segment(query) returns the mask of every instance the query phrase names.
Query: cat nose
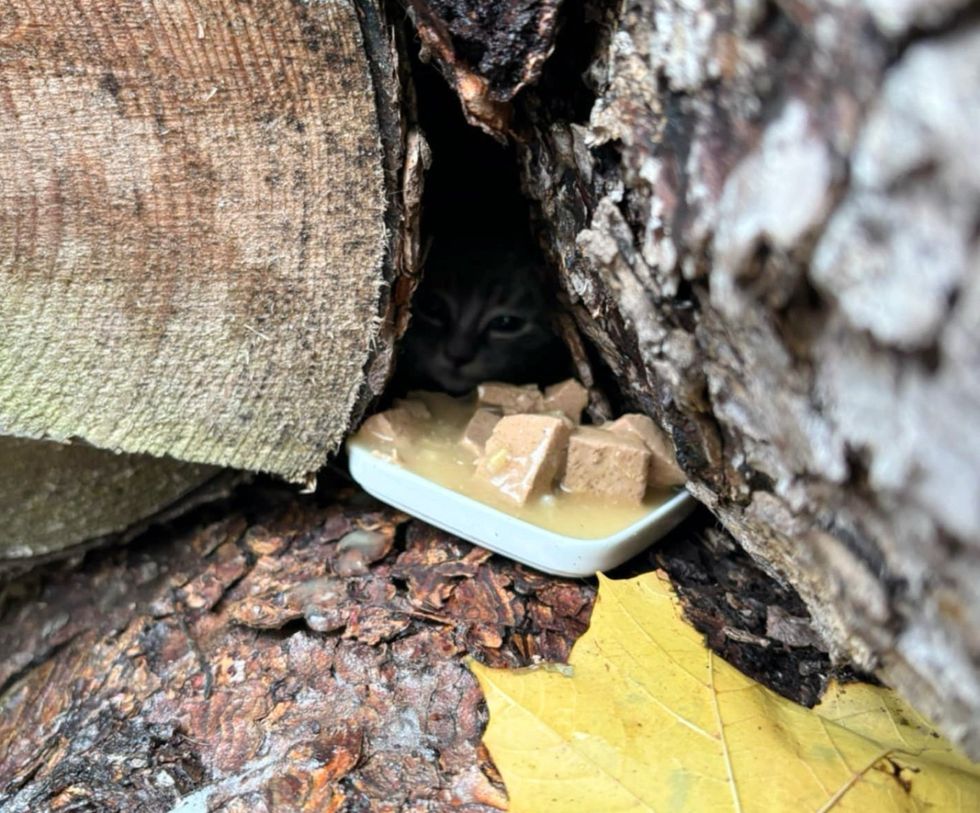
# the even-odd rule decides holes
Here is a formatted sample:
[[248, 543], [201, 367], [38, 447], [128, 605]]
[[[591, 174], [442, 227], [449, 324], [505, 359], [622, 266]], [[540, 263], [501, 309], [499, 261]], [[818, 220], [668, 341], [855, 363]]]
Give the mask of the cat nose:
[[455, 365], [460, 366], [472, 360], [475, 355], [475, 351], [470, 342], [454, 341], [450, 341], [446, 348], [446, 356]]

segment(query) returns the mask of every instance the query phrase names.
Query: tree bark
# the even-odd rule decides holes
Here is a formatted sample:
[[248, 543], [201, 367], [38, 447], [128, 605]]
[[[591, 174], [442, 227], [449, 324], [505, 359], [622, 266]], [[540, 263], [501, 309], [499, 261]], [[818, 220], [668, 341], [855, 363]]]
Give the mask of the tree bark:
[[506, 808], [506, 793], [480, 740], [487, 716], [478, 684], [464, 662], [470, 656], [500, 667], [566, 659], [572, 643], [587, 625], [596, 591], [593, 585], [539, 575], [348, 491], [323, 507], [286, 493], [240, 493], [216, 521], [195, 520], [85, 559], [81, 566], [43, 569], [0, 590], [0, 809], [10, 813], [85, 809], [105, 811], [222, 811], [459, 810], [487, 813]]
[[602, 17], [603, 34], [588, 73], [598, 97], [587, 121], [550, 120], [547, 97], [529, 100], [528, 115], [537, 123], [524, 148], [525, 184], [539, 206], [574, 314], [633, 404], [657, 416], [673, 437], [692, 490], [760, 562], [798, 589], [837, 655], [879, 672], [974, 756], [980, 756], [980, 327], [980, 181], [975, 157], [980, 153], [980, 28], [963, 3], [682, 3], [648, 0]]
[[[441, 8], [458, 18], [469, 4], [412, 2], [423, 40], [475, 122], [519, 142], [524, 179], [571, 310], [630, 404], [655, 416], [671, 434], [692, 490], [767, 569], [799, 590], [835, 655], [876, 671], [975, 756], [980, 756], [980, 412], [980, 181], [975, 156], [980, 153], [980, 24], [968, 0], [832, 3], [817, 0], [668, 0], [570, 5], [552, 57], [554, 3], [540, 17], [503, 14], [486, 30], [518, 50], [517, 61], [472, 59], [481, 36], [438, 21]], [[424, 163], [421, 142], [406, 149], [386, 31], [373, 4], [209, 6], [216, 41], [202, 46], [190, 7], [148, 21], [152, 44], [181, 40], [186, 48], [158, 61], [107, 16], [38, 25], [26, 0], [0, 15], [0, 102], [18, 114], [0, 118], [0, 263], [5, 263], [0, 314], [15, 329], [0, 335], [0, 426], [22, 435], [82, 436], [96, 444], [301, 475], [335, 449], [365, 396], [381, 391], [406, 313], [418, 188], [409, 170]], [[101, 30], [116, 31], [125, 72], [103, 70]], [[207, 59], [221, 56], [235, 82], [214, 89]], [[78, 327], [77, 313], [92, 313], [102, 327], [95, 340]], [[300, 171], [276, 181], [281, 153]], [[86, 411], [110, 402], [112, 421]], [[84, 377], [65, 377], [58, 365], [69, 361]], [[213, 114], [208, 103], [238, 94]], [[282, 70], [282, 97], [270, 91]]]
[[[567, 302], [632, 406], [656, 416], [672, 436], [692, 490], [762, 564], [800, 591], [836, 655], [878, 672], [975, 756], [980, 756], [980, 356], [980, 179], [975, 158], [980, 152], [980, 25], [966, 0], [853, 3], [641, 0], [567, 7], [564, 32], [539, 84], [495, 117], [498, 135], [513, 134], [521, 145], [525, 189], [538, 205], [543, 238], [558, 267]], [[438, 17], [446, 3], [414, 1], [422, 38], [458, 91], [477, 67], [460, 55], [460, 34]], [[518, 25], [494, 34], [530, 59], [533, 45]]]

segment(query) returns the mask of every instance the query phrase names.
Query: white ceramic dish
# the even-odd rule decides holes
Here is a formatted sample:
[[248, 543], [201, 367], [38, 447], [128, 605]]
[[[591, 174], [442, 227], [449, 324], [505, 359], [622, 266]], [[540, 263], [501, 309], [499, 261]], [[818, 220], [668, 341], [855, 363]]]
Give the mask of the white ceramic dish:
[[675, 526], [693, 510], [696, 502], [687, 492], [682, 491], [628, 527], [611, 535], [596, 539], [581, 539], [560, 534], [517, 519], [501, 511], [439, 485], [383, 458], [355, 442], [347, 442], [350, 474], [366, 491], [379, 499], [429, 523], [498, 553], [546, 572], [563, 576], [590, 576], [617, 566], [643, 550]]

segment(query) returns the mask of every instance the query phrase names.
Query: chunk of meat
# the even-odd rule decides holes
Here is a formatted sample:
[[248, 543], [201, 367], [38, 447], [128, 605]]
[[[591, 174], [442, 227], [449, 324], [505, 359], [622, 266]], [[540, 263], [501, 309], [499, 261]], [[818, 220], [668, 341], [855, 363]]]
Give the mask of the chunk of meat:
[[647, 488], [647, 477], [650, 466], [651, 454], [643, 442], [634, 437], [590, 427], [579, 427], [572, 434], [569, 440], [562, 489], [572, 493], [586, 493], [627, 503], [638, 503], [642, 501]]
[[394, 409], [404, 409], [409, 415], [418, 420], [427, 420], [432, 417], [431, 413], [427, 405], [423, 401], [413, 398], [397, 399], [394, 404]]
[[540, 412], [542, 407], [542, 394], [536, 385], [519, 386], [495, 382], [487, 382], [478, 386], [477, 391], [478, 405], [498, 411], [506, 415]]
[[460, 442], [462, 446], [476, 455], [482, 455], [487, 441], [491, 435], [495, 426], [501, 419], [500, 415], [487, 409], [479, 408], [474, 414], [467, 424]]
[[518, 505], [526, 503], [528, 499], [549, 490], [562, 466], [571, 426], [569, 421], [558, 416], [521, 414], [500, 418], [487, 442], [484, 454], [477, 462], [476, 477], [489, 483]]
[[577, 424], [581, 422], [581, 413], [588, 403], [588, 391], [576, 379], [569, 379], [548, 387], [544, 390], [543, 405], [543, 412], [560, 411]]
[[647, 415], [640, 414], [625, 414], [616, 420], [603, 426], [603, 429], [625, 437], [634, 437], [644, 443], [651, 453], [651, 459], [648, 477], [651, 485], [668, 486], [685, 484], [687, 478], [677, 464], [671, 445], [666, 436]]
[[386, 443], [396, 444], [402, 441], [411, 441], [418, 433], [420, 420], [426, 420], [431, 417], [429, 411], [425, 405], [418, 401], [403, 401], [399, 405], [371, 416], [364, 423], [361, 431], [365, 432]]

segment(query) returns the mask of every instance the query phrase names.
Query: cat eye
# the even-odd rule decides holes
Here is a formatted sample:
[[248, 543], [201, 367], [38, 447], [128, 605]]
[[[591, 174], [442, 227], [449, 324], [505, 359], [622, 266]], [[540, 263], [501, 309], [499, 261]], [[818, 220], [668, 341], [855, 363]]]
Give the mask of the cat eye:
[[511, 334], [518, 332], [525, 326], [526, 320], [521, 317], [510, 315], [499, 315], [490, 320], [487, 325], [487, 329], [496, 333]]

